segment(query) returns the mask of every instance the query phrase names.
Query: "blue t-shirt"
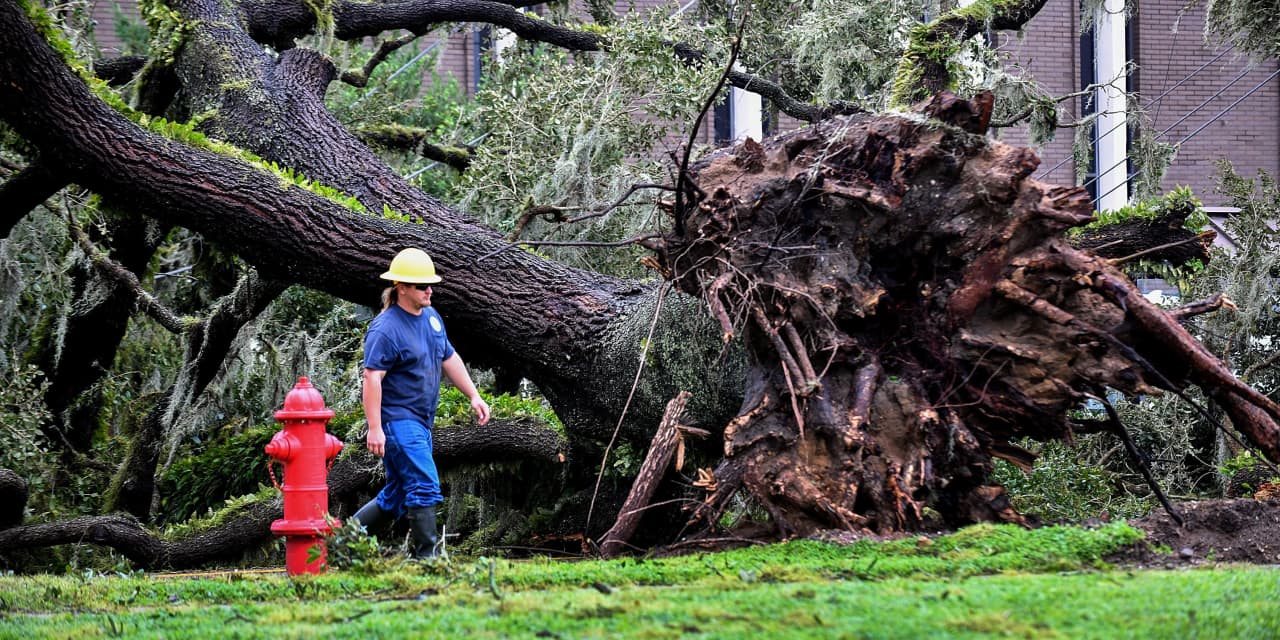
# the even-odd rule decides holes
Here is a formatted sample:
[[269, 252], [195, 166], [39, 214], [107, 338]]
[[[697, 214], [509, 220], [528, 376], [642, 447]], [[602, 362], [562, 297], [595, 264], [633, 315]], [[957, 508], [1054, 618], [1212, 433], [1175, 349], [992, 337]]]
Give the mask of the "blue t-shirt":
[[394, 420], [418, 420], [431, 428], [437, 408], [443, 362], [456, 352], [447, 337], [441, 317], [432, 307], [425, 307], [420, 315], [415, 316], [395, 304], [371, 321], [365, 340], [365, 353], [363, 365], [366, 369], [386, 371], [382, 384], [381, 416], [384, 425]]

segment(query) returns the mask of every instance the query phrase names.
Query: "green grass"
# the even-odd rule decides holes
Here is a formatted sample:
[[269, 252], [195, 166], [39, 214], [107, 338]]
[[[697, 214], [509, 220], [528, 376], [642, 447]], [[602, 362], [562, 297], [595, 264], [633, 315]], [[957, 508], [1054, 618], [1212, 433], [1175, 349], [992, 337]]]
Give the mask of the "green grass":
[[807, 541], [676, 558], [583, 561], [460, 559], [434, 566], [407, 565], [398, 571], [366, 576], [346, 572], [296, 579], [244, 574], [198, 579], [158, 579], [152, 576], [88, 577], [77, 575], [0, 578], [0, 638], [194, 637], [359, 638], [392, 636], [539, 637], [731, 638], [746, 637], [917, 638], [921, 637], [1218, 638], [1269, 637], [1280, 625], [1280, 575], [1264, 567], [1162, 572], [1114, 570], [1101, 558], [1139, 539], [1141, 534], [1122, 524], [1093, 530], [1059, 527], [1030, 531], [986, 524], [935, 540], [914, 539], [843, 546]]

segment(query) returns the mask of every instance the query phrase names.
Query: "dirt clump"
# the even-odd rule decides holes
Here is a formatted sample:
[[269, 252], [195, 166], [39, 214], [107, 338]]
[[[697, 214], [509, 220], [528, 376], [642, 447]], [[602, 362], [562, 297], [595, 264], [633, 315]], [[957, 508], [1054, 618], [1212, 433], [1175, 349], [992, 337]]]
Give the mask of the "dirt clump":
[[1214, 562], [1237, 562], [1275, 565], [1280, 564], [1280, 500], [1259, 500], [1245, 498], [1178, 503], [1176, 507], [1184, 522], [1181, 526], [1166, 512], [1158, 511], [1139, 519], [1131, 520], [1130, 524], [1146, 533], [1146, 540], [1108, 559], [1112, 562], [1129, 565], [1174, 567]]

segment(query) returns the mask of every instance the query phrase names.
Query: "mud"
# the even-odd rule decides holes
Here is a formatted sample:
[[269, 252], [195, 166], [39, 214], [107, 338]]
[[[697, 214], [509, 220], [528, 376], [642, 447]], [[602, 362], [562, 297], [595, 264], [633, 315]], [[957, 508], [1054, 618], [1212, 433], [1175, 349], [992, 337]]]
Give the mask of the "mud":
[[1232, 562], [1280, 565], [1280, 500], [1272, 498], [1265, 500], [1246, 498], [1179, 503], [1175, 505], [1184, 522], [1180, 527], [1163, 509], [1141, 519], [1131, 520], [1130, 524], [1148, 534], [1145, 541], [1107, 559], [1113, 563], [1143, 567], [1179, 567], [1221, 562]]

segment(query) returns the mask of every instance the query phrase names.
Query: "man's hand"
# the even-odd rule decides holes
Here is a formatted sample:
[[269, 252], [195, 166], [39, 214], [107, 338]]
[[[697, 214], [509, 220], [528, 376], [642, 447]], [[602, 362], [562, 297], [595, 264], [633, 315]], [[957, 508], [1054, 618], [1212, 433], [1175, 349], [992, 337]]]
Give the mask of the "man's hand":
[[471, 397], [471, 407], [478, 417], [478, 422], [480, 426], [486, 425], [490, 418], [490, 408], [478, 392]]
[[380, 426], [376, 427], [370, 426], [367, 438], [367, 445], [369, 452], [381, 459], [385, 455], [386, 439], [385, 434]]

